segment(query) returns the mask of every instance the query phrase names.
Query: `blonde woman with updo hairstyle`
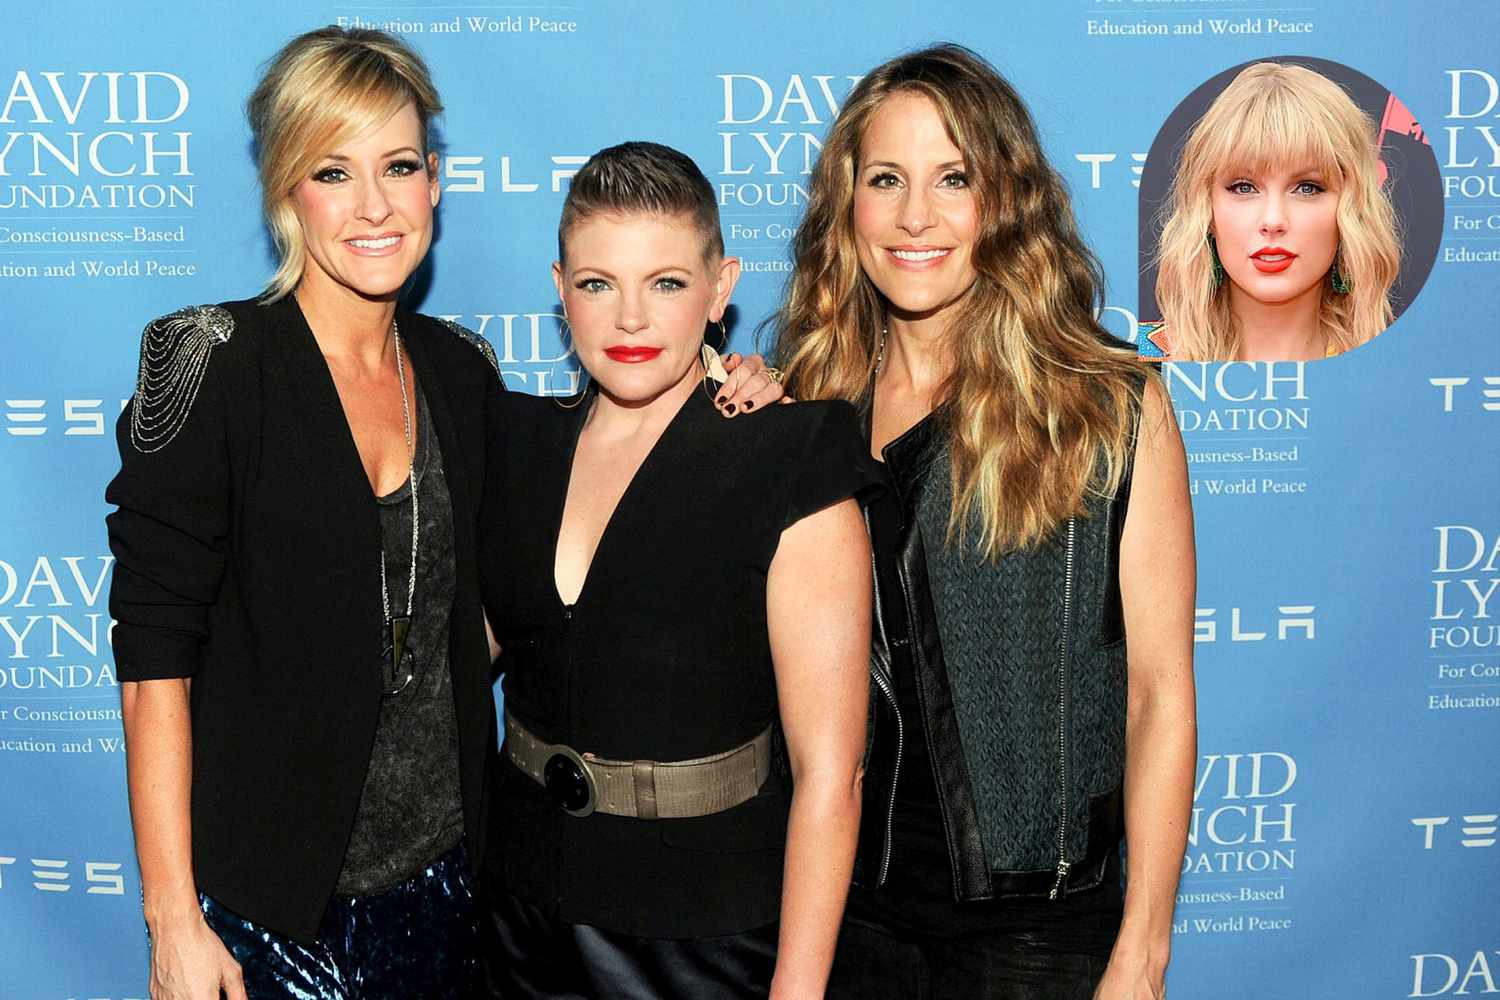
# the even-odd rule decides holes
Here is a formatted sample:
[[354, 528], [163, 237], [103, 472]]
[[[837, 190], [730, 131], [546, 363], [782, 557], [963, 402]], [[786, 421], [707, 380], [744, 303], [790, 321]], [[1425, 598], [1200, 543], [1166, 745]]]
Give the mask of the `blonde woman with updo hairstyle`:
[[1335, 356], [1372, 340], [1393, 321], [1390, 291], [1399, 273], [1401, 252], [1393, 209], [1384, 189], [1375, 126], [1340, 87], [1311, 68], [1265, 61], [1245, 68], [1218, 97], [1188, 135], [1164, 209], [1156, 297], [1164, 321], [1141, 332], [1142, 355], [1183, 361], [1304, 360]]
[[[1185, 842], [1196, 753], [1191, 647], [1195, 569], [1184, 452], [1165, 393], [1134, 352], [1098, 324], [1100, 269], [1078, 235], [1064, 185], [1047, 162], [1020, 96], [979, 55], [956, 45], [943, 45], [895, 58], [861, 78], [830, 129], [812, 180], [776, 346], [791, 397], [855, 402], [890, 488], [869, 510], [876, 587], [872, 703], [859, 855], [829, 993], [833, 997], [1012, 997], [1116, 1000], [1162, 996], [1175, 889]], [[1129, 841], [1130, 877], [1122, 886], [1121, 837]]]
[[121, 470], [110, 485], [111, 599], [135, 834], [151, 943], [150, 992], [156, 1000], [220, 997], [470, 997], [479, 968], [470, 845], [482, 844], [484, 781], [494, 742], [494, 710], [476, 564], [478, 502], [486, 467], [485, 415], [503, 395], [493, 353], [476, 335], [405, 309], [398, 298], [429, 248], [440, 191], [431, 127], [443, 107], [422, 58], [401, 40], [377, 31], [327, 27], [295, 38], [271, 60], [248, 103], [266, 215], [280, 263], [259, 297], [181, 309], [146, 325], [135, 394], [118, 425]]

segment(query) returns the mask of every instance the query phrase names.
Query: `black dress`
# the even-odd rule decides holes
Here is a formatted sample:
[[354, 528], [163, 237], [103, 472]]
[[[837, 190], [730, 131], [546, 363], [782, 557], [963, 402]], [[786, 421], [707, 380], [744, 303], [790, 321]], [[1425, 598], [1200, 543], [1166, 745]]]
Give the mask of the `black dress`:
[[[486, 519], [490, 540], [482, 557], [483, 598], [502, 645], [505, 709], [541, 739], [613, 759], [687, 760], [724, 751], [751, 739], [779, 717], [766, 621], [766, 578], [783, 528], [833, 503], [862, 493], [879, 481], [851, 407], [841, 403], [803, 403], [732, 421], [722, 419], [704, 392], [694, 391], [669, 424], [625, 491], [605, 529], [576, 603], [564, 606], [554, 586], [555, 551], [576, 443], [591, 400], [569, 412], [544, 399], [508, 394], [498, 433], [505, 457], [486, 495], [506, 503]], [[489, 864], [496, 884], [527, 907], [531, 920], [553, 922], [558, 933], [571, 934], [579, 925], [640, 939], [708, 939], [768, 928], [778, 919], [790, 787], [784, 771], [774, 772], [754, 798], [721, 813], [696, 818], [647, 820], [596, 813], [582, 818], [565, 813], [502, 753]]]

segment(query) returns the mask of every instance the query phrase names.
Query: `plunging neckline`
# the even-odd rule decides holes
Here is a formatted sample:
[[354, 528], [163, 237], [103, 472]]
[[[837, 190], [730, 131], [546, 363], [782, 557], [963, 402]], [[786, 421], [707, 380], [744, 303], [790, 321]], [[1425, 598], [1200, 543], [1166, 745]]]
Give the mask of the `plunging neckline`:
[[[357, 471], [357, 480], [364, 485], [363, 495], [369, 499], [371, 511], [377, 509], [382, 498], [399, 492], [410, 484], [410, 474], [389, 493], [382, 494], [375, 483], [371, 482], [351, 423], [331, 367], [295, 295], [288, 295], [272, 305], [290, 307], [296, 337], [319, 363], [305, 366], [299, 373], [308, 376], [322, 394], [326, 415], [330, 417], [336, 415], [340, 430], [333, 435], [342, 440], [335, 448], [341, 453], [345, 474]], [[402, 340], [408, 366], [408, 375], [414, 399], [421, 392], [417, 364], [408, 338]], [[412, 425], [414, 445], [424, 430], [414, 407]], [[393, 317], [397, 322], [411, 317], [398, 305]]]
[[551, 590], [554, 598], [565, 613], [569, 614], [582, 603], [594, 574], [593, 570], [603, 551], [619, 515], [660, 452], [663, 444], [680, 424], [700, 390], [696, 384], [663, 428], [636, 468], [609, 512], [585, 567], [578, 591], [571, 603], [563, 599], [558, 582], [557, 568], [561, 537], [576, 459], [579, 440], [597, 399], [590, 400], [584, 412], [572, 434], [566, 461], [563, 465], [562, 489], [552, 534], [551, 559]]

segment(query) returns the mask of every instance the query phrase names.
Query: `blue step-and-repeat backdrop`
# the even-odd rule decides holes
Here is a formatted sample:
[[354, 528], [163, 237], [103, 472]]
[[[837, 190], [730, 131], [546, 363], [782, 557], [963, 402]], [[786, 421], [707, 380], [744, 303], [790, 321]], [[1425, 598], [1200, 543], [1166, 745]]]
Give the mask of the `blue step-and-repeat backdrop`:
[[242, 108], [260, 63], [291, 35], [332, 21], [401, 31], [430, 59], [447, 105], [440, 232], [415, 306], [462, 321], [493, 342], [512, 389], [549, 394], [574, 384], [549, 275], [558, 210], [570, 175], [593, 149], [629, 138], [656, 138], [693, 154], [716, 185], [729, 248], [744, 261], [732, 346], [748, 348], [788, 277], [788, 246], [827, 125], [858, 75], [899, 50], [950, 38], [982, 51], [1029, 102], [1110, 280], [1105, 322], [1123, 338], [1136, 337], [1137, 188], [1158, 127], [1189, 92], [1226, 68], [1261, 57], [1306, 55], [1345, 64], [1400, 97], [1442, 174], [1441, 240], [1430, 278], [1396, 325], [1372, 344], [1332, 362], [1168, 365], [1167, 376], [1189, 453], [1199, 553], [1196, 641], [1201, 756], [1176, 918], [1170, 988], [1173, 997], [1305, 1000], [1500, 995], [1500, 246], [1500, 6], [1492, 0], [1045, 0], [935, 4], [620, 2], [538, 6], [266, 0], [258, 4], [59, 1], [8, 5], [0, 22], [0, 813], [0, 998], [26, 1000], [145, 997], [147, 953], [126, 797], [118, 692], [112, 669], [103, 488], [118, 464], [111, 425], [132, 388], [141, 326], [182, 305], [250, 296], [271, 272]]

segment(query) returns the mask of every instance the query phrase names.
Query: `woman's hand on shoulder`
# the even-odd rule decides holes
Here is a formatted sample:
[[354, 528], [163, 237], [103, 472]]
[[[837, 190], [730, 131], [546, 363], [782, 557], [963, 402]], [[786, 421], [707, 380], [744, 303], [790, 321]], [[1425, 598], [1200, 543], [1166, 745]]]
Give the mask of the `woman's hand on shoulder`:
[[780, 374], [774, 369], [770, 368], [760, 354], [745, 356], [732, 352], [722, 358], [728, 377], [715, 395], [715, 404], [723, 416], [728, 417], [757, 410], [778, 402], [789, 403], [794, 400], [786, 396], [782, 385], [771, 373]]
[[155, 1000], [218, 1000], [222, 991], [227, 1000], [248, 1000], [241, 968], [202, 916], [195, 910], [192, 915], [153, 932], [149, 995]]

